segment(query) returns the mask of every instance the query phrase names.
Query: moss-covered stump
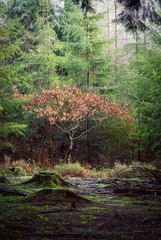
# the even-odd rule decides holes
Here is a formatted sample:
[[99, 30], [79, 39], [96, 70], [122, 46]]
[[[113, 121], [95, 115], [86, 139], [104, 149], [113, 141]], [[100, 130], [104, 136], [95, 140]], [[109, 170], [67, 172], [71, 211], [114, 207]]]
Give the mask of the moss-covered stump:
[[73, 208], [81, 207], [89, 205], [94, 205], [94, 202], [79, 195], [68, 189], [64, 188], [59, 189], [61, 188], [51, 189], [43, 189], [39, 191], [32, 194], [25, 199], [25, 201], [34, 202], [40, 203], [44, 205], [47, 204], [60, 204], [63, 206], [70, 206]]
[[23, 184], [34, 185], [32, 186], [48, 187], [52, 188], [63, 187], [76, 187], [76, 185], [69, 183], [71, 182], [65, 181], [62, 177], [61, 178], [59, 174], [47, 172], [39, 172], [41, 173], [36, 173], [31, 179], [23, 183]]

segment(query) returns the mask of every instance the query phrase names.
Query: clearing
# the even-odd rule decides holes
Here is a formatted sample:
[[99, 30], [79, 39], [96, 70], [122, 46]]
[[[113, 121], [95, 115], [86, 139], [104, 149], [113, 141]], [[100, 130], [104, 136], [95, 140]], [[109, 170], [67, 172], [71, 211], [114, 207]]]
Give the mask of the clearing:
[[[138, 184], [136, 179], [130, 179], [125, 181], [120, 179], [92, 179], [70, 178], [68, 180], [71, 184], [67, 187], [50, 188], [46, 186], [35, 186], [33, 181], [27, 181], [30, 177], [9, 177], [10, 183], [6, 182], [0, 184], [0, 239], [3, 240], [37, 240], [41, 239], [45, 240], [49, 239], [70, 240], [83, 240], [87, 239], [112, 240], [161, 240], [161, 197], [159, 192], [149, 191], [142, 191], [141, 185]], [[20, 193], [26, 193], [24, 195]]]

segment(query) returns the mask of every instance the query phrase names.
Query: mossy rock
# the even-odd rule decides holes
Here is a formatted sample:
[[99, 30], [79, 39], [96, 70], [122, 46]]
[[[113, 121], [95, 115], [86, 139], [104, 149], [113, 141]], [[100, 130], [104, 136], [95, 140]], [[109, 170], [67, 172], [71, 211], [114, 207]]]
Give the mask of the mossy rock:
[[62, 205], [71, 206], [74, 201], [76, 206], [76, 207], [80, 207], [88, 205], [93, 205], [94, 203], [94, 202], [79, 195], [68, 189], [64, 188], [59, 189], [61, 188], [51, 189], [43, 189], [37, 192], [32, 194], [24, 200], [27, 201], [34, 202], [38, 202], [42, 204], [58, 204], [60, 203]]
[[2, 171], [4, 172], [1, 172], [5, 175], [14, 176], [27, 176], [27, 173], [22, 167], [18, 166], [16, 167], [10, 167]]
[[0, 175], [0, 183], [2, 183], [7, 184], [11, 182], [4, 176]]
[[76, 185], [72, 184], [69, 182], [64, 180], [59, 174], [48, 172], [39, 172], [41, 173], [36, 173], [32, 178], [27, 181], [21, 184], [31, 185], [37, 187], [49, 188], [66, 187], [76, 187]]

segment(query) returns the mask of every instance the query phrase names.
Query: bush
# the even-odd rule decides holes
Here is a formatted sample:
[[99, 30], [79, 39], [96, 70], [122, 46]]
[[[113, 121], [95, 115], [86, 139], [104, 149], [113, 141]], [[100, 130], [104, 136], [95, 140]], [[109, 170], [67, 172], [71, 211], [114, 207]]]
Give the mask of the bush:
[[[129, 165], [120, 163], [121, 162], [115, 162], [114, 166], [110, 172], [109, 176], [112, 177], [130, 178], [135, 177], [141, 177], [140, 174], [140, 173], [139, 169], [142, 168], [146, 168], [151, 170], [155, 169], [153, 165], [151, 164], [143, 163], [139, 162], [135, 162]], [[138, 168], [138, 172], [137, 170]]]
[[98, 171], [95, 169], [91, 169], [91, 166], [88, 164], [87, 163], [85, 167], [82, 167], [80, 163], [78, 162], [74, 163], [64, 164], [56, 165], [55, 167], [55, 171], [62, 176], [80, 177], [89, 178], [103, 178], [109, 176], [109, 169], [104, 169], [104, 171]]
[[77, 163], [72, 163], [57, 165], [55, 167], [55, 171], [62, 176], [70, 175], [73, 176], [81, 176], [83, 171], [85, 171], [81, 165], [79, 164], [81, 163], [75, 162]]

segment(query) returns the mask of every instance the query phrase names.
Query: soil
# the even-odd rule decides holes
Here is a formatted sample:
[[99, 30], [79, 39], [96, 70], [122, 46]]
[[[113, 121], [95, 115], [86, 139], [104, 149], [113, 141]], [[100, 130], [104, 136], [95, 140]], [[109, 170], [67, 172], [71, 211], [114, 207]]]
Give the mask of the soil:
[[11, 183], [6, 184], [4, 183], [0, 185], [0, 188], [22, 192], [30, 194], [27, 196], [6, 196], [0, 195], [0, 239], [3, 240], [37, 240], [41, 239], [45, 240], [49, 239], [64, 240], [83, 240], [87, 239], [112, 240], [161, 240], [161, 197], [154, 193], [148, 194], [116, 194], [114, 190], [117, 179], [110, 180], [106, 179], [78, 179], [72, 178], [67, 180], [79, 187], [77, 188], [71, 188], [41, 189], [34, 186], [18, 185], [19, 182], [26, 181], [26, 178], [20, 178], [16, 177], [13, 179], [10, 178]]

